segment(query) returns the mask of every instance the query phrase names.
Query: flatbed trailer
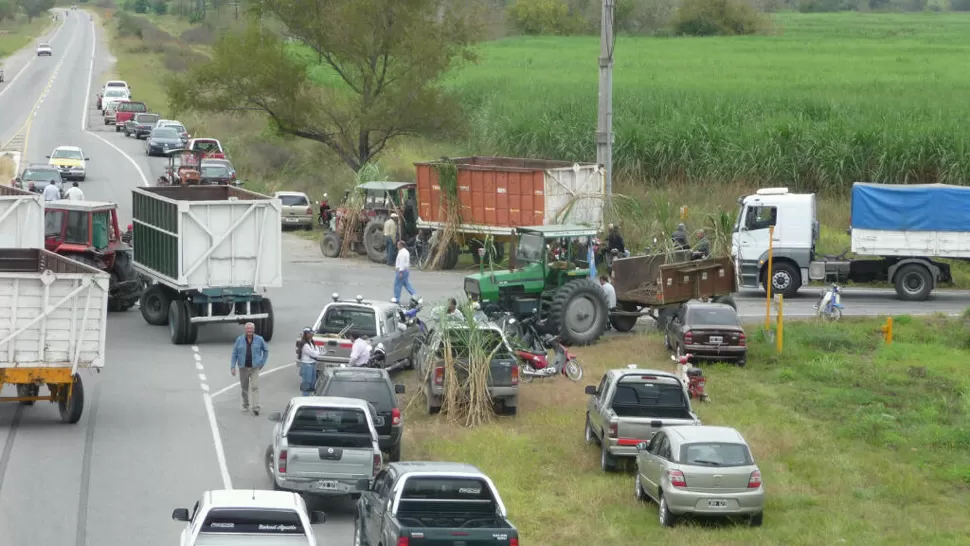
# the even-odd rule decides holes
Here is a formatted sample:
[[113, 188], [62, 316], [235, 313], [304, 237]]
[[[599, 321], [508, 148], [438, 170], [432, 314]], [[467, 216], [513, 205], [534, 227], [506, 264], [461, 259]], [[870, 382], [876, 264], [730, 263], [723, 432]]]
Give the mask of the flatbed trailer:
[[232, 186], [177, 186], [136, 188], [133, 194], [134, 267], [152, 280], [153, 284], [142, 295], [140, 305], [143, 318], [151, 325], [168, 325], [173, 344], [194, 344], [201, 324], [254, 322], [257, 333], [270, 342], [274, 328], [274, 314], [271, 300], [264, 295], [266, 288], [282, 286], [281, 204], [279, 200]]
[[[0, 396], [0, 401], [32, 405], [39, 400], [57, 403], [62, 421], [71, 424], [78, 422], [83, 411], [84, 391], [81, 372], [85, 370], [99, 372], [104, 365], [108, 297], [110, 277], [107, 273], [42, 249], [0, 248], [0, 390], [6, 383], [16, 386], [16, 396]], [[42, 395], [39, 389], [45, 385], [49, 391]]]
[[640, 316], [654, 317], [658, 329], [663, 329], [682, 303], [692, 300], [703, 300], [725, 303], [737, 309], [732, 295], [737, 291], [737, 280], [732, 259], [728, 257], [709, 258], [700, 260], [691, 260], [691, 251], [677, 251], [667, 254], [657, 254], [615, 259], [613, 263], [613, 283], [617, 299], [617, 307], [610, 314], [611, 325], [618, 331], [627, 332], [633, 329]]

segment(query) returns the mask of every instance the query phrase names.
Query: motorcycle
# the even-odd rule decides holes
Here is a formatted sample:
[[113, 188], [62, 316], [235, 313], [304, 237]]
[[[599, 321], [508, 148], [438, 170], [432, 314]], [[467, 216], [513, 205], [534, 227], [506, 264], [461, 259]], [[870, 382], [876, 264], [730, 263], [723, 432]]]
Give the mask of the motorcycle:
[[[561, 343], [561, 336], [549, 334], [541, 337], [536, 328], [535, 318], [531, 317], [518, 322], [513, 318], [507, 319], [507, 325], [514, 327], [517, 323], [520, 333], [519, 338], [522, 342], [521, 346], [514, 348], [517, 357], [524, 362], [520, 370], [520, 377], [523, 383], [529, 383], [535, 378], [543, 378], [552, 377], [560, 373], [573, 381], [580, 381], [583, 376], [583, 366], [577, 357], [569, 353], [568, 349]], [[548, 349], [555, 351], [551, 363], [548, 358]]]
[[844, 307], [841, 303], [841, 292], [838, 284], [833, 284], [830, 289], [822, 292], [818, 301], [814, 307], [817, 316], [827, 321], [837, 321], [841, 318]]
[[376, 347], [371, 352], [368, 362], [364, 367], [381, 369], [385, 367], [386, 359], [386, 352], [383, 343], [378, 343]]
[[681, 381], [687, 390], [689, 397], [703, 402], [708, 401], [709, 397], [706, 393], [706, 379], [701, 368], [691, 366], [689, 362], [692, 355], [688, 354], [678, 357], [672, 355], [670, 359], [677, 363], [678, 375]]

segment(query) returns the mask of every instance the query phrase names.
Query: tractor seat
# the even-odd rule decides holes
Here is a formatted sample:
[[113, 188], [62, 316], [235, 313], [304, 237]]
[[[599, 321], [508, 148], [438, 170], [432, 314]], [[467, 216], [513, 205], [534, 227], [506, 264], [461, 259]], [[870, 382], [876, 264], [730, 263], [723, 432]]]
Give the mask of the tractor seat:
[[689, 367], [686, 372], [688, 377], [703, 377], [703, 371], [701, 368], [695, 367]]

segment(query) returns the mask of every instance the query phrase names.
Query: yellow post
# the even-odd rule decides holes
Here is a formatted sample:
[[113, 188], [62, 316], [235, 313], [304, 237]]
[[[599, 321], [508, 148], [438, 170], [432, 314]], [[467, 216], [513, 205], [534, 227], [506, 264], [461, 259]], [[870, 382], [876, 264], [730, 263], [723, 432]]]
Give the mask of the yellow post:
[[772, 276], [773, 242], [773, 236], [774, 226], [770, 226], [769, 229], [768, 265], [766, 280], [766, 312], [764, 329], [766, 330], [770, 329], [771, 296]]
[[884, 334], [884, 339], [887, 344], [891, 344], [893, 340], [893, 317], [888, 317], [885, 324], [880, 328]]
[[777, 352], [781, 353], [783, 349], [783, 304], [784, 306], [783, 295], [778, 295], [778, 305], [777, 322], [776, 345]]
[[686, 206], [682, 206], [679, 211], [680, 215], [680, 220], [682, 221], [686, 221], [688, 217], [688, 207]]

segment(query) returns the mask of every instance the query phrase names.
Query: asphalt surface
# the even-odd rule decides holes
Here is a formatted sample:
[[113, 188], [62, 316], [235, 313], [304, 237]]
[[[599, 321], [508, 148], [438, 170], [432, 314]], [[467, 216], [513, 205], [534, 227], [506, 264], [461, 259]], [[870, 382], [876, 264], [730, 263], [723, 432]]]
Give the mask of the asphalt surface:
[[[311, 325], [334, 291], [344, 297], [391, 298], [393, 269], [361, 260], [324, 259], [314, 243], [291, 236], [284, 237], [285, 287], [268, 291], [276, 312], [276, 333], [260, 385], [261, 416], [242, 413], [236, 379], [229, 374], [230, 343], [241, 333], [237, 325], [203, 326], [196, 347], [171, 345], [167, 328], [147, 326], [137, 309], [109, 315], [107, 361], [103, 374], [84, 377], [87, 402], [82, 420], [74, 426], [60, 424], [55, 405], [43, 403], [23, 408], [14, 404], [0, 404], [0, 545], [49, 544], [86, 546], [175, 545], [182, 525], [169, 519], [173, 507], [191, 507], [203, 490], [219, 488], [267, 488], [271, 485], [261, 460], [273, 427], [264, 415], [281, 409], [291, 397], [299, 394], [292, 344], [302, 327]], [[30, 121], [26, 160], [42, 162], [56, 145], [79, 145], [90, 159], [87, 180], [80, 185], [89, 200], [118, 202], [123, 225], [130, 221], [131, 188], [155, 183], [167, 161], [145, 156], [144, 141], [128, 138], [103, 125], [93, 101], [113, 62], [100, 30], [79, 10], [68, 15], [51, 40], [54, 57], [35, 59], [31, 50], [4, 61], [9, 80], [0, 86], [0, 135], [4, 141]], [[846, 289], [843, 299], [847, 315], [958, 313], [970, 305], [970, 291], [939, 292], [927, 303], [898, 302], [889, 290]], [[328, 522], [315, 527], [318, 538], [328, 545], [352, 544], [352, 504], [348, 501], [310, 500], [311, 507], [328, 512]], [[440, 301], [461, 291], [460, 272], [417, 272], [411, 282], [427, 301]], [[810, 289], [785, 304], [786, 317], [809, 317], [818, 291]], [[737, 298], [741, 315], [750, 321], [764, 315], [764, 295], [746, 292]], [[138, 82], [131, 82], [137, 99]], [[21, 74], [10, 77], [22, 65]]]

